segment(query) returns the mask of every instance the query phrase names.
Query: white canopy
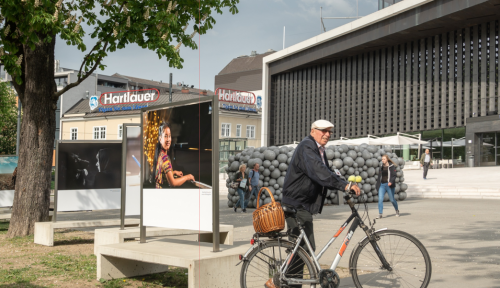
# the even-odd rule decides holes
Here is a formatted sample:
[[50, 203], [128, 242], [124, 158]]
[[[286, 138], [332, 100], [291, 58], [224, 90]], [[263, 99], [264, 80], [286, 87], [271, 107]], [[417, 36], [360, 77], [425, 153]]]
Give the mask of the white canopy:
[[429, 144], [428, 142], [405, 136], [401, 135], [398, 131], [398, 134], [394, 136], [385, 137], [377, 139], [377, 141], [381, 143], [380, 145], [404, 145], [421, 144], [421, 145], [425, 144]]
[[328, 142], [327, 146], [328, 145], [344, 145], [342, 144], [349, 145], [358, 146], [362, 144], [375, 145], [383, 145], [377, 140], [381, 139], [375, 136], [369, 135], [368, 135], [368, 137], [354, 139], [350, 139], [343, 137], [341, 137], [341, 139]]

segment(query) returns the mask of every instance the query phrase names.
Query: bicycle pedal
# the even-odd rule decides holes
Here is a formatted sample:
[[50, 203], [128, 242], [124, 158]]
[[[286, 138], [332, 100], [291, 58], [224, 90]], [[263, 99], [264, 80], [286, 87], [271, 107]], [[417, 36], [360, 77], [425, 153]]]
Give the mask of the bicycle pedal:
[[338, 274], [333, 270], [329, 269], [325, 269], [320, 271], [319, 275], [321, 288], [338, 288], [340, 284], [340, 278]]

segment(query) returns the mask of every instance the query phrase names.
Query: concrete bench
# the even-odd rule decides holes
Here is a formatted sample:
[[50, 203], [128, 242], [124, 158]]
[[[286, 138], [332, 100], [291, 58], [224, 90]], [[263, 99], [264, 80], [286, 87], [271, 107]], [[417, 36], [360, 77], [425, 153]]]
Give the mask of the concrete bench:
[[[123, 230], [118, 228], [100, 229], [95, 229], [94, 242], [94, 254], [97, 254], [97, 247], [101, 245], [117, 244], [125, 242], [124, 239], [132, 239], [140, 237], [140, 228], [130, 227]], [[182, 229], [155, 227], [146, 227], [146, 237], [192, 235], [199, 234], [198, 241], [212, 243], [213, 236], [213, 232]], [[233, 245], [233, 225], [219, 225], [220, 240], [220, 244]]]
[[188, 268], [188, 288], [207, 287], [229, 288], [240, 287], [240, 275], [241, 265], [235, 266], [239, 261], [239, 255], [245, 253], [250, 246], [248, 243], [242, 246], [231, 246], [221, 245], [221, 252], [216, 253], [212, 252], [212, 244], [207, 243], [183, 241], [168, 239], [154, 239], [145, 243], [131, 242], [97, 246], [97, 280], [103, 279], [107, 280], [166, 272], [169, 266]]
[[[105, 219], [103, 220], [75, 221], [69, 221], [47, 222], [36, 222], [34, 232], [34, 243], [43, 245], [48, 246], [54, 246], [54, 229], [69, 228], [95, 227], [104, 226], [120, 226], [120, 219]], [[137, 219], [132, 219], [129, 218], [125, 219], [125, 226], [138, 226], [141, 220]]]

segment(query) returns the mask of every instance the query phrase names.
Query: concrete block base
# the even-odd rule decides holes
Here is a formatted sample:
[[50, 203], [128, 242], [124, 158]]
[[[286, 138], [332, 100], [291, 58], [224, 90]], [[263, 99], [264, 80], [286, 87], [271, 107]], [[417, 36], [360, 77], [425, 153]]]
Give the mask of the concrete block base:
[[221, 252], [212, 252], [212, 245], [208, 243], [183, 241], [170, 239], [154, 239], [145, 243], [131, 242], [97, 246], [97, 279], [104, 279], [108, 280], [123, 277], [130, 277], [162, 272], [166, 270], [166, 266], [184, 267], [188, 269], [188, 288], [203, 287], [233, 288], [239, 286], [241, 266], [235, 266], [239, 261], [239, 255], [246, 252], [250, 245], [236, 246], [221, 245]]

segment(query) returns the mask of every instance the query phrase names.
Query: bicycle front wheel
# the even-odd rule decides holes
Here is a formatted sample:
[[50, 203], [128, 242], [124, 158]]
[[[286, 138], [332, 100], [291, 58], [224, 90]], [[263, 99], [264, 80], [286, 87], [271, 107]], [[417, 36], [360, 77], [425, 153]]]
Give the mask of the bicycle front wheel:
[[374, 245], [366, 238], [361, 242], [353, 253], [351, 265], [352, 278], [357, 288], [380, 287], [417, 287], [424, 288], [428, 286], [431, 276], [431, 261], [427, 251], [420, 241], [411, 235], [405, 232], [394, 230], [384, 230], [375, 233], [377, 241], [375, 247], [378, 247], [393, 271], [391, 271], [383, 267], [382, 263], [374, 249]]
[[[255, 249], [248, 255], [247, 259], [243, 264], [240, 276], [240, 280], [241, 288], [251, 288], [255, 287], [262, 288], [272, 278], [276, 287], [284, 287], [285, 283], [279, 283], [280, 279], [280, 268], [289, 255], [293, 250], [294, 246], [291, 242], [285, 241], [270, 240], [268, 241], [263, 241], [259, 247]], [[314, 280], [317, 279], [317, 272], [311, 258], [303, 249], [299, 248], [296, 254], [290, 262], [288, 269], [284, 273], [287, 278], [293, 278]]]

